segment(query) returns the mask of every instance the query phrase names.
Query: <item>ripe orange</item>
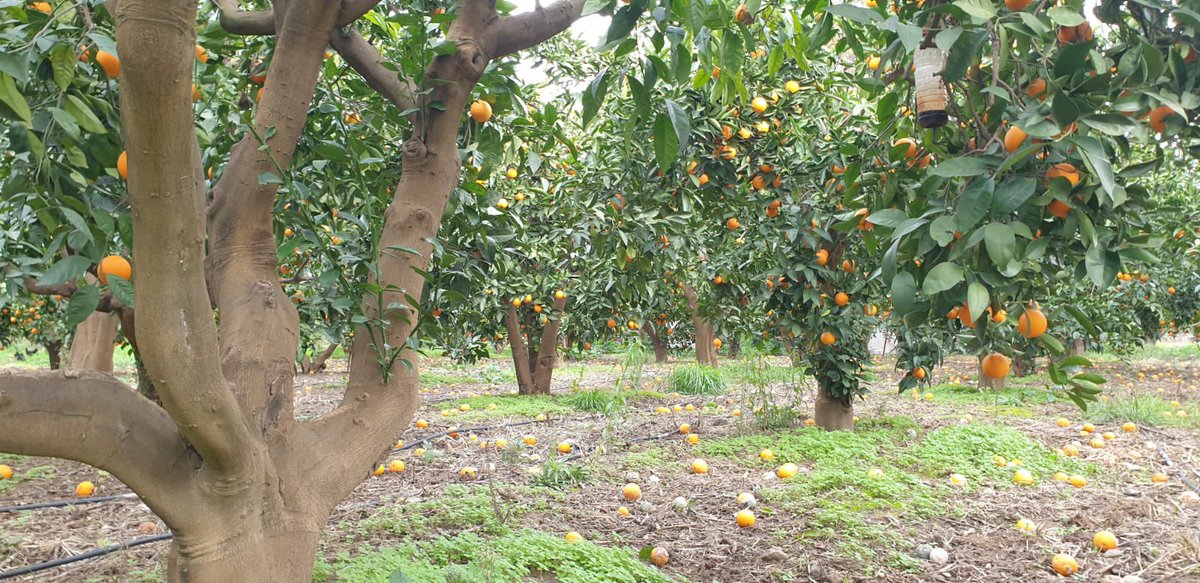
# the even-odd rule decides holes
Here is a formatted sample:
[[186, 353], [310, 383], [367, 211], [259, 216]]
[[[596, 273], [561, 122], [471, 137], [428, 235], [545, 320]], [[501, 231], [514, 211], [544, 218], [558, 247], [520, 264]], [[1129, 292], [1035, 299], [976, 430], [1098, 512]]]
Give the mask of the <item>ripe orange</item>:
[[[1004, 137], [1004, 144], [1005, 150], [1009, 153], [1015, 152], [1024, 142], [1028, 138], [1028, 134], [1019, 127], [1012, 125], [1007, 131]], [[1032, 1], [1030, 0], [1018, 0], [1021, 1]]]
[[842, 268], [844, 272], [848, 273], [852, 273], [856, 270], [856, 266], [855, 262], [848, 260], [844, 260], [842, 264]]
[[1005, 4], [1009, 11], [1019, 11], [1023, 10], [1032, 3], [1032, 0], [1005, 0]]
[[120, 73], [120, 63], [118, 58], [114, 55], [100, 49], [96, 54], [95, 61], [102, 69], [109, 78], [117, 78]]
[[734, 14], [735, 20], [739, 23], [744, 24], [748, 24], [753, 20], [753, 15], [745, 4], [742, 4], [737, 7]]
[[737, 230], [741, 226], [739, 220], [735, 217], [730, 217], [726, 222], [726, 227], [730, 230]]
[[669, 560], [669, 555], [665, 548], [658, 547], [654, 547], [651, 551], [649, 555], [650, 562], [656, 566], [664, 566]]
[[1137, 431], [1137, 425], [1131, 422], [1127, 422], [1122, 425], [1122, 431], [1128, 433], [1132, 433]]
[[788, 479], [794, 476], [798, 473], [799, 469], [797, 465], [789, 462], [778, 467], [775, 473], [778, 478], [783, 479]]
[[1066, 163], [1059, 163], [1053, 165], [1046, 173], [1047, 186], [1051, 180], [1055, 178], [1063, 178], [1067, 179], [1072, 187], [1077, 186], [1081, 180], [1081, 175], [1077, 169], [1072, 164]]
[[34, 2], [29, 5], [29, 8], [38, 11], [48, 14], [50, 14], [53, 9], [50, 3], [46, 2]]
[[916, 142], [910, 138], [903, 138], [893, 142], [893, 147], [898, 147], [905, 144], [907, 148], [904, 154], [905, 158], [911, 159], [916, 157], [918, 153], [918, 148]]
[[492, 116], [492, 108], [490, 104], [483, 100], [476, 100], [470, 107], [470, 115], [473, 120], [480, 124], [488, 122]]
[[881, 63], [881, 60], [879, 56], [870, 56], [866, 62], [868, 68], [873, 71], [877, 71]]
[[820, 335], [820, 343], [825, 346], [829, 346], [833, 345], [837, 341], [836, 337], [833, 333], [829, 332], [825, 332]]
[[1052, 567], [1055, 572], [1064, 576], [1071, 576], [1075, 574], [1079, 571], [1079, 566], [1075, 558], [1069, 555], [1063, 554], [1057, 554], [1052, 559]]
[[569, 542], [580, 542], [584, 540], [584, 538], [578, 532], [572, 531], [565, 534], [565, 540]]
[[565, 454], [570, 453], [572, 448], [572, 444], [568, 442], [564, 441], [565, 442], [560, 442], [557, 446], [558, 452]]
[[926, 370], [922, 367], [918, 367], [912, 370], [912, 376], [918, 380], [924, 380], [927, 376]]
[[1072, 208], [1071, 206], [1062, 201], [1055, 199], [1048, 204], [1046, 208], [1053, 215], [1061, 219], [1065, 219], [1069, 215]]
[[639, 485], [634, 483], [627, 483], [624, 487], [622, 491], [623, 496], [628, 500], [633, 501], [639, 500], [642, 494]]
[[829, 252], [824, 249], [819, 249], [816, 253], [816, 261], [819, 266], [823, 266], [827, 265], [829, 258]]
[[1010, 373], [1011, 359], [1008, 357], [998, 353], [992, 353], [983, 359], [982, 364], [982, 371], [985, 376], [996, 381], [1004, 378]]
[[1164, 105], [1155, 108], [1150, 111], [1148, 117], [1148, 124], [1152, 130], [1158, 133], [1163, 133], [1166, 128], [1165, 121], [1167, 117], [1174, 114], [1174, 110], [1168, 106]]
[[623, 517], [627, 517], [631, 516], [631, 512], [628, 508], [624, 506], [620, 506], [617, 510], [618, 514]]
[[751, 109], [756, 113], [763, 113], [768, 108], [768, 104], [766, 100], [762, 97], [757, 97], [752, 100], [751, 105]]
[[75, 492], [78, 497], [89, 497], [95, 492], [95, 485], [89, 481], [83, 481], [78, 484], [75, 489]]
[[405, 471], [406, 467], [403, 461], [399, 460], [394, 460], [390, 462], [388, 467], [388, 471], [392, 473], [399, 473]]
[[1169, 478], [1167, 474], [1162, 472], [1155, 472], [1151, 477], [1151, 482], [1158, 484], [1169, 482]]
[[1093, 542], [1099, 551], [1104, 552], [1117, 548], [1118, 544], [1117, 538], [1115, 536], [1111, 531], [1103, 530], [1094, 533]]
[[208, 63], [208, 56], [205, 48], [200, 45], [195, 45], [195, 54], [196, 60], [202, 63]]
[[109, 276], [117, 276], [127, 281], [131, 280], [132, 274], [132, 269], [130, 263], [124, 257], [113, 255], [103, 258], [97, 267], [97, 275], [102, 283], [107, 284]]
[[192, 84], [192, 98], [194, 103], [200, 101], [202, 98], [202, 94], [198, 87], [194, 84]]
[[122, 151], [117, 160], [117, 170], [120, 177], [124, 180], [128, 180], [128, 170], [127, 151]]
[[753, 526], [756, 521], [756, 516], [751, 510], [745, 509], [740, 511], [736, 515], [736, 521], [739, 527], [746, 528]]
[[0, 480], [4, 480], [12, 478], [13, 474], [12, 468], [8, 465], [0, 464]]
[[774, 452], [769, 449], [762, 449], [759, 454], [759, 458], [765, 461], [770, 461], [774, 460], [775, 456]]
[[845, 307], [849, 302], [849, 296], [844, 292], [838, 292], [835, 296], [835, 302], [837, 306], [841, 307]]
[[417, 428], [422, 429], [427, 429], [429, 426], [429, 421], [422, 419], [418, 419], [415, 424]]
[[1079, 475], [1071, 475], [1068, 481], [1071, 485], [1077, 488], [1084, 488], [1087, 484], [1087, 480], [1083, 476]]
[[1036, 338], [1041, 336], [1048, 330], [1048, 322], [1046, 317], [1042, 311], [1035, 305], [1031, 305], [1018, 319], [1018, 333], [1027, 338]]
[[678, 427], [678, 432], [685, 435], [691, 433], [691, 426], [687, 423], [683, 423]]
[[1047, 92], [1047, 83], [1045, 79], [1039, 78], [1035, 78], [1030, 81], [1025, 90], [1025, 94], [1029, 97], [1036, 98], [1040, 100], [1045, 100]]
[[1059, 427], [1067, 427], [1070, 425], [1070, 421], [1068, 419], [1064, 418], [1061, 418], [1057, 419], [1056, 424]]
[[383, 464], [379, 464], [371, 473], [375, 476], [381, 476], [386, 472], [386, 468]]
[[719, 350], [723, 345], [723, 341], [719, 338], [715, 338], [712, 340], [712, 344], [713, 348]]

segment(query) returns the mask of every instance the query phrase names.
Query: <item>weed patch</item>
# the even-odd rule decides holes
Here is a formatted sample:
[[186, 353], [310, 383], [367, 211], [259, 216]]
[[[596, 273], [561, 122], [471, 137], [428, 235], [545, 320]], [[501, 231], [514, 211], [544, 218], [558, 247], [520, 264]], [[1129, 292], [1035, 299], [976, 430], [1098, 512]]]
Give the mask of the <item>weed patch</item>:
[[950, 473], [959, 473], [974, 481], [986, 479], [1002, 484], [1012, 485], [1013, 468], [999, 466], [993, 461], [995, 456], [1002, 456], [1008, 460], [1019, 459], [1023, 467], [1030, 470], [1039, 480], [1048, 480], [1054, 472], [1095, 474], [1097, 470], [1094, 465], [1074, 458], [1062, 458], [1053, 451], [1017, 430], [1006, 426], [972, 423], [943, 427], [929, 433], [924, 440], [909, 448], [906, 453], [924, 474], [931, 476], [944, 476]]
[[[540, 395], [501, 395], [497, 396], [484, 396], [464, 398], [448, 402], [443, 405], [443, 411], [451, 412], [449, 417], [470, 421], [477, 420], [519, 417], [534, 417], [543, 413], [549, 415], [573, 413], [577, 410], [555, 397]], [[471, 408], [467, 411], [461, 411], [462, 404]]]
[[700, 365], [684, 365], [672, 372], [667, 381], [671, 391], [688, 395], [715, 395], [724, 393], [726, 389], [726, 382], [719, 369]]

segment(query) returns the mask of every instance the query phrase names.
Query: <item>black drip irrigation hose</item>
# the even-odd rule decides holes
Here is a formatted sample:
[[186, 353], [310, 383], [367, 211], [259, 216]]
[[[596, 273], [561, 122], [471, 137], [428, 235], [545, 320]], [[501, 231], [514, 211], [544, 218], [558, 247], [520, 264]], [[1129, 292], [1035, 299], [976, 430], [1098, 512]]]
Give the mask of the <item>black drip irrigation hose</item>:
[[138, 495], [131, 493], [116, 495], [70, 499], [10, 506], [0, 506], [0, 513], [9, 513], [40, 509], [82, 505], [129, 499], [130, 500], [137, 499]]
[[70, 564], [76, 562], [98, 557], [134, 547], [166, 540], [173, 538], [173, 533], [167, 533], [135, 539], [128, 542], [95, 549], [86, 552], [71, 556], [0, 572], [0, 580], [8, 579]]

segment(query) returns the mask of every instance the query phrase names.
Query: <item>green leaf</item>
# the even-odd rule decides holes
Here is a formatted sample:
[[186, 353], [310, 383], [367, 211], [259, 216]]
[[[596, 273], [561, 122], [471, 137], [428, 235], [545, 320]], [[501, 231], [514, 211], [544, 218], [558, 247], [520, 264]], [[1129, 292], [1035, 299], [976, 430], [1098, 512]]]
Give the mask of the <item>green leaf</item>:
[[59, 261], [49, 268], [38, 281], [38, 286], [49, 286], [56, 285], [73, 281], [82, 275], [92, 263], [88, 258], [77, 255], [73, 255]]
[[953, 262], [944, 262], [932, 268], [925, 278], [922, 284], [922, 291], [927, 295], [933, 295], [950, 289], [954, 287], [964, 279], [964, 273], [962, 268], [957, 264]]
[[986, 29], [965, 31], [954, 44], [949, 52], [943, 72], [943, 79], [948, 83], [954, 83], [962, 78], [971, 64], [979, 57], [981, 45], [988, 35]]
[[994, 18], [997, 14], [994, 5], [986, 0], [954, 0], [953, 5], [961, 10], [965, 13], [979, 20], [984, 21]]
[[66, 317], [63, 324], [69, 328], [73, 328], [84, 321], [94, 312], [100, 301], [100, 291], [97, 286], [89, 285], [82, 285], [71, 296], [66, 311]]
[[909, 218], [905, 212], [898, 209], [889, 209], [880, 210], [870, 214], [867, 218], [867, 222], [880, 226], [894, 228], [898, 226]]
[[881, 21], [882, 17], [875, 11], [867, 8], [847, 3], [841, 4], [832, 4], [826, 7], [826, 11], [831, 14], [845, 18], [859, 23], [868, 24]]
[[1005, 272], [1010, 264], [1014, 259], [1016, 250], [1016, 237], [1012, 228], [1006, 224], [994, 222], [988, 224], [984, 229], [985, 245], [988, 255], [992, 262], [996, 266], [998, 271]]
[[653, 124], [654, 146], [655, 156], [659, 168], [665, 171], [674, 163], [678, 156], [680, 141], [670, 118], [667, 113], [663, 112], [657, 115]]
[[78, 60], [74, 50], [70, 45], [62, 44], [57, 44], [52, 50], [50, 56], [50, 60], [52, 67], [54, 81], [60, 90], [64, 91], [68, 88], [74, 77]]
[[1060, 341], [1048, 334], [1044, 334], [1038, 337], [1038, 338], [1045, 347], [1055, 354], [1060, 354], [1064, 352], [1064, 348]]
[[63, 108], [72, 116], [82, 129], [90, 133], [97, 134], [105, 134], [107, 131], [106, 127], [81, 98], [74, 95], [67, 95], [67, 99], [63, 103]]
[[1111, 164], [1108, 157], [1099, 141], [1089, 136], [1072, 137], [1073, 142], [1079, 146], [1084, 156], [1085, 161], [1091, 170], [1099, 179], [1104, 192], [1111, 197], [1114, 193], [1116, 184]]
[[120, 277], [110, 277], [107, 286], [116, 299], [129, 308], [135, 308], [135, 297], [133, 284], [127, 280]]
[[985, 159], [978, 157], [956, 157], [944, 161], [940, 163], [930, 171], [931, 175], [945, 177], [953, 177], [976, 176], [982, 174], [986, 171], [988, 164]]
[[1093, 363], [1085, 357], [1078, 355], [1073, 355], [1064, 358], [1058, 366], [1066, 368], [1069, 367], [1092, 367]]
[[1026, 176], [1013, 176], [1006, 180], [996, 188], [992, 202], [992, 211], [994, 216], [1003, 216], [1012, 213], [1025, 203], [1035, 192], [1037, 184], [1036, 179]]
[[9, 106], [26, 127], [31, 127], [31, 112], [28, 104], [25, 98], [17, 87], [15, 81], [12, 77], [5, 73], [0, 72], [0, 101]]
[[974, 282], [968, 285], [967, 299], [968, 309], [974, 321], [978, 321], [978, 319], [986, 313], [987, 308], [990, 304], [990, 295], [988, 290], [982, 283]]
[[1119, 254], [1115, 252], [1106, 250], [1102, 245], [1096, 244], [1089, 247], [1085, 255], [1085, 266], [1088, 276], [1097, 287], [1103, 288], [1112, 282], [1120, 268], [1121, 263]]
[[603, 102], [605, 96], [608, 89], [608, 70], [601, 71], [584, 92], [581, 98], [582, 104], [582, 124], [585, 128], [596, 115], [600, 106]]
[[912, 54], [919, 46], [923, 36], [921, 27], [907, 23], [899, 23], [896, 27], [896, 31], [901, 42], [907, 52]]
[[976, 177], [963, 191], [959, 198], [956, 208], [956, 217], [958, 230], [965, 233], [975, 226], [987, 213], [991, 206], [994, 182], [990, 177]]
[[1066, 6], [1056, 6], [1049, 9], [1047, 13], [1052, 20], [1060, 26], [1069, 27], [1075, 27], [1087, 21], [1076, 9]]
[[893, 279], [891, 291], [892, 301], [897, 313], [902, 316], [912, 311], [916, 301], [916, 293], [917, 289], [915, 279], [913, 275], [906, 271], [898, 271]]
[[936, 241], [939, 246], [945, 246], [951, 242], [954, 238], [954, 234], [956, 230], [954, 215], [943, 215], [934, 220], [930, 225], [929, 234]]
[[615, 12], [612, 17], [604, 47], [608, 49], [628, 37], [637, 24], [637, 21], [643, 11], [643, 2], [636, 2], [622, 7]]
[[1066, 127], [1077, 120], [1080, 112], [1079, 107], [1070, 97], [1066, 91], [1059, 91], [1054, 94], [1052, 101], [1052, 111], [1054, 119], [1061, 127]]
[[1068, 304], [1064, 308], [1084, 329], [1092, 338], [1099, 338], [1099, 330], [1091, 319], [1077, 306]]

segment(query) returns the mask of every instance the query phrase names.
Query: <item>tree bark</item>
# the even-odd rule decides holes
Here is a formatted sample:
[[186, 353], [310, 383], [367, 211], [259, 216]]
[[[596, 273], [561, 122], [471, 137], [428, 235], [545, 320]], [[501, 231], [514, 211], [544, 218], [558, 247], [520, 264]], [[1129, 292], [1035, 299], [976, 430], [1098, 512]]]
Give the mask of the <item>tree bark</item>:
[[518, 385], [518, 393], [522, 395], [536, 394], [534, 386], [530, 357], [524, 336], [521, 331], [517, 313], [515, 307], [509, 306], [504, 315], [504, 321], [508, 337]]
[[657, 325], [647, 325], [641, 329], [650, 341], [655, 353], [655, 362], [660, 364], [667, 362], [668, 353], [666, 343], [659, 333]]
[[540, 347], [536, 355], [533, 376], [533, 386], [536, 394], [550, 394], [552, 376], [557, 357], [558, 336], [561, 320], [565, 315], [566, 297], [562, 299], [556, 299], [552, 302], [553, 314], [549, 316], [549, 321], [543, 329]]
[[62, 344], [58, 341], [50, 341], [43, 344], [44, 348], [47, 352], [50, 370], [59, 370], [61, 367], [61, 350]]
[[695, 345], [697, 361], [700, 365], [716, 366], [716, 358], [713, 346], [713, 327], [711, 322], [703, 318], [700, 314], [698, 297], [694, 289], [689, 285], [684, 285], [685, 298], [692, 315], [692, 319], [695, 330]]
[[315, 357], [310, 358], [306, 355], [301, 362], [301, 371], [305, 374], [315, 374], [323, 370], [327, 361], [338, 348], [339, 344], [331, 344]]
[[114, 345], [119, 319], [115, 313], [95, 312], [76, 327], [68, 355], [68, 368], [79, 370], [90, 370], [109, 373], [113, 372]]
[[729, 340], [729, 357], [732, 359], [736, 359], [740, 354], [740, 350], [741, 344], [739, 338], [735, 336]]
[[257, 582], [272, 583], [308, 582], [312, 580], [313, 561], [318, 549], [320, 530], [281, 530], [254, 534], [227, 548], [211, 549], [196, 549], [187, 541], [175, 540], [167, 557], [166, 572], [168, 583], [229, 582], [253, 580]]
[[840, 399], [834, 398], [826, 388], [819, 387], [816, 396], [814, 411], [814, 418], [816, 426], [829, 431], [853, 431], [854, 427], [853, 416], [853, 406], [844, 404]]

